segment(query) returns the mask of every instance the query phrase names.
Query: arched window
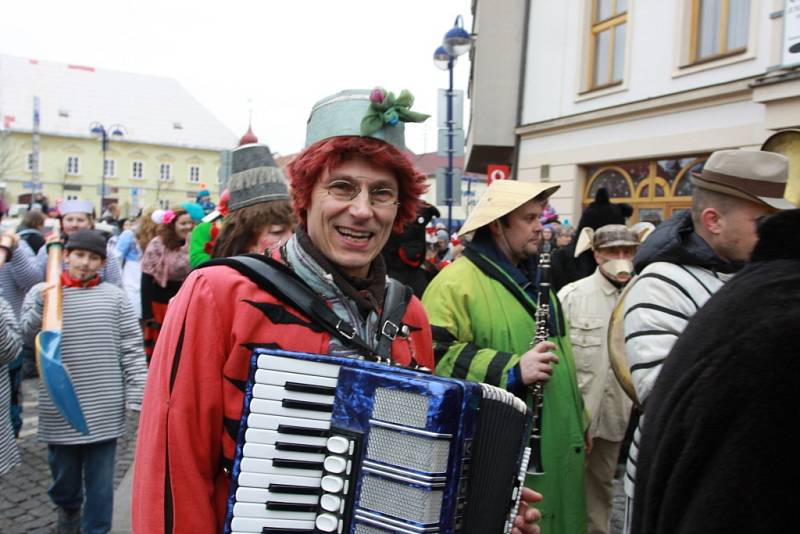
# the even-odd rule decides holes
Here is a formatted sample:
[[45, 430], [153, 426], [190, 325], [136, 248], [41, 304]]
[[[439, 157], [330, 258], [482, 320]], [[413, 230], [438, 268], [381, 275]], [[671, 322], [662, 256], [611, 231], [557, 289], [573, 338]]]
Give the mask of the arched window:
[[674, 213], [690, 208], [692, 187], [690, 173], [700, 171], [708, 155], [693, 155], [654, 160], [641, 160], [591, 166], [587, 168], [587, 182], [583, 199], [584, 208], [594, 199], [598, 189], [605, 188], [613, 202], [624, 202], [632, 205], [635, 210], [630, 222], [645, 220], [660, 222], [667, 219]]

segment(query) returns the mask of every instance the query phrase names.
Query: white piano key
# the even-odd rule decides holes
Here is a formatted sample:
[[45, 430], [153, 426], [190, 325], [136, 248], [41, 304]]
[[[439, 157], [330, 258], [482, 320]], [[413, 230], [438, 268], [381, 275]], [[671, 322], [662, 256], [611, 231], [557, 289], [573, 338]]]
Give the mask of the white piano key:
[[314, 520], [317, 515], [315, 512], [272, 510], [266, 508], [265, 505], [254, 503], [235, 503], [233, 509], [233, 516], [245, 518], [268, 518], [291, 520]]
[[246, 443], [245, 446], [248, 450], [243, 457], [270, 459], [278, 459], [300, 460], [310, 462], [317, 462], [321, 463], [325, 461], [325, 455], [321, 453], [297, 452], [293, 451], [277, 450], [274, 445], [269, 445], [253, 443]]
[[338, 365], [277, 356], [263, 354], [258, 357], [258, 368], [290, 372], [307, 375], [313, 375], [334, 378], [338, 378], [340, 366]]
[[260, 414], [275, 415], [286, 417], [321, 420], [324, 421], [330, 421], [331, 417], [331, 413], [327, 412], [283, 407], [279, 401], [266, 400], [260, 399], [252, 399], [249, 406], [251, 414], [254, 413]]
[[329, 494], [324, 494], [319, 498], [320, 505], [325, 511], [332, 512], [336, 512], [339, 510], [341, 502], [341, 498], [335, 495]]
[[332, 475], [325, 475], [321, 480], [321, 486], [324, 491], [331, 493], [336, 493], [340, 492], [343, 488], [344, 484], [344, 480], [340, 477]]
[[296, 373], [262, 369], [257, 369], [255, 375], [254, 380], [255, 384], [283, 386], [288, 382], [317, 386], [330, 387], [337, 387], [337, 378], [331, 378], [324, 376], [318, 376], [301, 373]]
[[350, 444], [349, 440], [343, 436], [331, 436], [327, 441], [326, 446], [329, 451], [335, 454], [344, 454], [349, 450]]
[[264, 430], [256, 428], [247, 428], [245, 436], [245, 443], [274, 444], [278, 442], [287, 443], [321, 446], [325, 446], [327, 442], [326, 437], [320, 437], [297, 435], [288, 433], [284, 433], [273, 430]]
[[295, 391], [289, 391], [280, 386], [261, 384], [256, 384], [253, 388], [253, 397], [255, 398], [280, 401], [284, 399], [300, 400], [305, 401], [318, 403], [332, 405], [334, 401], [334, 395], [325, 395]]
[[334, 515], [327, 513], [323, 513], [316, 517], [315, 523], [317, 528], [321, 531], [326, 532], [332, 532], [336, 531], [338, 524], [338, 518]]
[[286, 502], [304, 504], [317, 504], [319, 497], [313, 494], [293, 494], [272, 492], [266, 489], [241, 487], [236, 490], [236, 502], [251, 503], [259, 503], [262, 505], [269, 501]]
[[241, 471], [237, 481], [240, 487], [265, 488], [272, 484], [278, 484], [316, 488], [320, 488], [321, 471], [320, 478], [313, 476], [266, 474]]
[[343, 473], [347, 465], [347, 461], [343, 458], [339, 456], [329, 456], [324, 459], [324, 466], [327, 471], [331, 473], [338, 474]]
[[315, 523], [314, 520], [309, 521], [303, 520], [274, 519], [258, 518], [243, 518], [233, 517], [231, 524], [231, 530], [236, 531], [261, 533], [263, 528], [269, 527], [274, 528], [295, 529], [299, 531], [306, 530], [313, 532]]
[[264, 414], [255, 414], [251, 413], [247, 420], [248, 428], [255, 428], [267, 430], [276, 430], [281, 425], [310, 428], [311, 429], [330, 430], [330, 413], [327, 420], [313, 419], [300, 419], [293, 416], [289, 417]]
[[[247, 472], [256, 473], [306, 477], [313, 478], [322, 478], [322, 469], [305, 469], [285, 467], [277, 467], [273, 465], [273, 460], [244, 456], [240, 462], [240, 469]], [[245, 445], [245, 451], [248, 451], [248, 445]]]

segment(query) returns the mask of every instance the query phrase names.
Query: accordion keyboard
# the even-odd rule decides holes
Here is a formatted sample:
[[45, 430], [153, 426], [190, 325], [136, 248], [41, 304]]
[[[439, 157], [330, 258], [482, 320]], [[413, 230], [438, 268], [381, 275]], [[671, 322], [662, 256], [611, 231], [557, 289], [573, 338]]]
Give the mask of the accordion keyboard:
[[[518, 495], [516, 479], [520, 469], [530, 416], [525, 405], [508, 393], [494, 387], [424, 374], [401, 368], [345, 358], [259, 349], [253, 353], [250, 379], [246, 390], [224, 533], [229, 534], [383, 534], [395, 532], [410, 534], [485, 534], [510, 530], [506, 517]], [[500, 448], [494, 446], [499, 434], [508, 437]], [[496, 460], [497, 453], [505, 457], [501, 463]], [[482, 490], [492, 487], [491, 495]]]

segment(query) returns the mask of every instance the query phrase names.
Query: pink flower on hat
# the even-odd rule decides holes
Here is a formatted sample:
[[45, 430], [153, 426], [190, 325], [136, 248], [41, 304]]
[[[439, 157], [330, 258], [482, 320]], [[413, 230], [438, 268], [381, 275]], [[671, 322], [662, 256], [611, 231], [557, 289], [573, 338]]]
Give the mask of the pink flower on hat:
[[370, 94], [370, 101], [379, 104], [383, 103], [385, 96], [385, 91], [379, 87], [375, 87]]
[[162, 224], [169, 224], [173, 221], [175, 220], [176, 216], [175, 212], [171, 209], [167, 209], [164, 213], [162, 217]]

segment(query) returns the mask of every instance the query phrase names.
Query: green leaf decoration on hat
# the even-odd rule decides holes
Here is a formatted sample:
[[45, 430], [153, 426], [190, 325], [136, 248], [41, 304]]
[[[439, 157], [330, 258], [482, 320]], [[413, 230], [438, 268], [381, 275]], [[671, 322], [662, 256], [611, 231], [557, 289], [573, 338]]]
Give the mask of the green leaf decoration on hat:
[[430, 115], [412, 111], [410, 109], [414, 101], [413, 95], [407, 90], [403, 90], [397, 98], [393, 93], [377, 86], [370, 94], [370, 106], [361, 123], [361, 136], [370, 136], [386, 126], [395, 126], [400, 122], [424, 122]]

